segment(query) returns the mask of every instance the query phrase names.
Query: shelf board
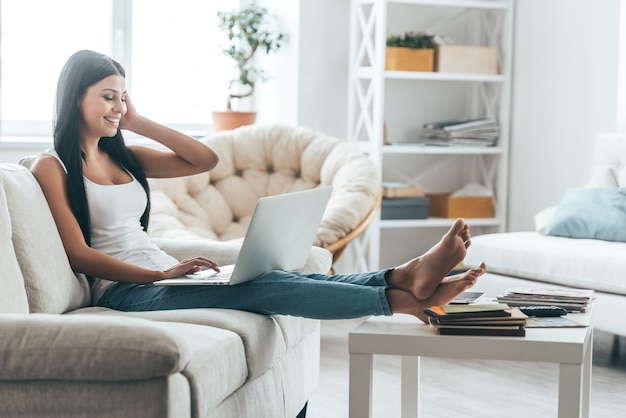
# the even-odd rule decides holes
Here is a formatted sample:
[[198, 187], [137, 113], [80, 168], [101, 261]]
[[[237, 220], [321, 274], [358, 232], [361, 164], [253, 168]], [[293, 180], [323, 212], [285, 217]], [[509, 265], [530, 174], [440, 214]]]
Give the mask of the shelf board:
[[480, 146], [432, 146], [416, 144], [397, 144], [393, 145], [386, 145], [382, 147], [382, 152], [385, 154], [424, 154], [457, 155], [473, 154], [480, 155], [495, 155], [502, 154], [504, 150], [500, 147]]
[[415, 80], [438, 81], [486, 82], [497, 83], [501, 83], [506, 81], [505, 75], [499, 74], [486, 74], [464, 73], [429, 72], [411, 71], [385, 71], [384, 74], [386, 79], [393, 80]]
[[[448, 218], [428, 218], [426, 219], [380, 220], [380, 228], [390, 229], [397, 228], [415, 228], [438, 227], [450, 227], [456, 219]], [[497, 218], [464, 218], [467, 223], [471, 226], [501, 226], [501, 220]]]
[[[383, 71], [384, 77], [389, 80], [403, 80], [442, 81], [471, 82], [502, 83], [506, 82], [506, 76], [502, 74], [487, 74], [465, 73], [428, 72], [426, 71], [397, 71]], [[370, 79], [375, 77], [376, 73], [373, 67], [369, 66], [357, 67], [356, 74], [357, 78], [362, 79]]]
[[431, 6], [458, 7], [466, 8], [489, 9], [505, 10], [508, 8], [508, 4], [504, 1], [474, 0], [388, 0], [388, 4], [407, 4]]

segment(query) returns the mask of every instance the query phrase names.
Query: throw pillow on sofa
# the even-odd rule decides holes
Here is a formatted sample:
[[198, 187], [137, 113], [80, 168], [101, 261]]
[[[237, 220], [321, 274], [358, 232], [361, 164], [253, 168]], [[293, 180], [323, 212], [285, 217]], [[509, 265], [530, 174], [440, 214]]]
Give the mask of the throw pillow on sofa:
[[626, 188], [582, 188], [572, 189], [567, 192], [557, 207], [544, 234], [549, 235], [576, 238], [598, 239], [608, 241], [615, 241], [626, 242]]

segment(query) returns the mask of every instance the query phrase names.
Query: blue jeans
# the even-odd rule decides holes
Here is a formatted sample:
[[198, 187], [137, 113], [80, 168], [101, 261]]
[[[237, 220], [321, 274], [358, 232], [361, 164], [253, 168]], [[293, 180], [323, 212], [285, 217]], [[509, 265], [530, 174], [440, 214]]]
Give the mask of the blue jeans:
[[129, 283], [116, 283], [107, 290], [97, 303], [98, 306], [124, 311], [138, 311], [201, 308], [219, 308], [236, 309], [268, 315], [278, 314], [320, 319], [342, 319], [355, 318], [373, 315], [392, 315], [386, 296], [386, 291], [389, 287], [386, 281], [386, 275], [389, 270], [340, 275], [309, 274], [276, 270], [263, 274], [251, 281], [233, 286], [224, 285], [194, 286], [158, 286]]

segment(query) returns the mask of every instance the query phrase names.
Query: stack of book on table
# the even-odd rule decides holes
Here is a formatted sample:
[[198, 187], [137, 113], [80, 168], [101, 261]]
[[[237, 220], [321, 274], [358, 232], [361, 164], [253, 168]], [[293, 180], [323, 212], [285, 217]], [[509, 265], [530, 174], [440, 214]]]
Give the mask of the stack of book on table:
[[585, 312], [588, 306], [594, 299], [594, 290], [590, 289], [554, 288], [537, 288], [520, 287], [507, 290], [504, 294], [497, 297], [498, 302], [509, 304], [511, 306], [553, 306], [560, 307], [570, 312]]
[[528, 317], [518, 309], [503, 303], [488, 303], [486, 304], [454, 305], [434, 306], [423, 311], [429, 316], [429, 324], [437, 329], [440, 335], [475, 335], [498, 336], [525, 336], [525, 327]]
[[424, 124], [424, 129], [421, 136], [420, 143], [427, 145], [437, 145], [444, 146], [459, 145], [482, 146], [491, 146], [495, 145], [499, 137], [500, 132], [498, 122], [493, 118], [481, 118], [477, 119], [457, 119], [437, 121]]

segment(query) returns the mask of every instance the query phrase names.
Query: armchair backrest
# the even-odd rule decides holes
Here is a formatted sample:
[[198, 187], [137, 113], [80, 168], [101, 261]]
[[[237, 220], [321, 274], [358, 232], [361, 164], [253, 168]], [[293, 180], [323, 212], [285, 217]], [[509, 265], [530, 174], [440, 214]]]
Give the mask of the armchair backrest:
[[343, 238], [354, 229], [375, 206], [380, 188], [380, 182], [376, 168], [370, 158], [349, 142], [307, 128], [273, 124], [257, 124], [215, 134], [203, 140], [220, 154], [220, 164], [209, 173], [175, 179], [151, 179], [152, 207], [150, 233], [156, 237], [196, 239], [201, 238], [224, 241], [244, 236], [257, 200], [262, 197], [330, 185], [334, 190], [317, 233], [315, 245], [325, 247]]

